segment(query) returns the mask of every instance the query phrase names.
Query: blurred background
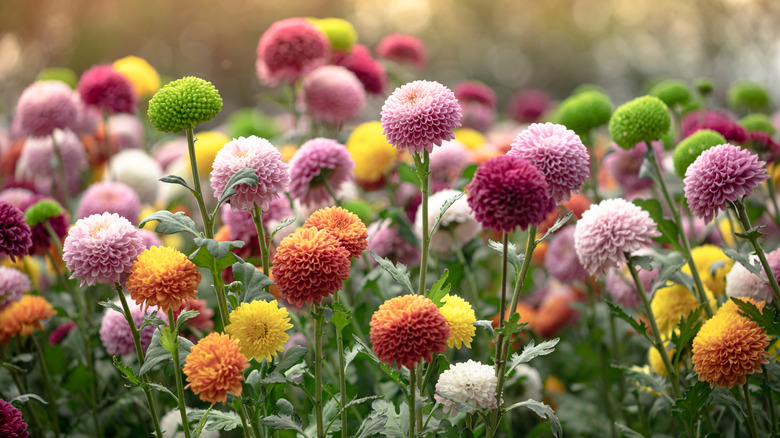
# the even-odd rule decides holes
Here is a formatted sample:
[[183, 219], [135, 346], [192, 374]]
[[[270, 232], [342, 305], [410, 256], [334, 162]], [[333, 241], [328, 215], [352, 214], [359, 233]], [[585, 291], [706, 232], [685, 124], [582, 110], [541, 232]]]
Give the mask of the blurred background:
[[214, 82], [225, 100], [226, 109], [255, 104], [262, 89], [255, 75], [255, 51], [260, 35], [276, 20], [293, 16], [338, 17], [350, 20], [359, 32], [359, 41], [373, 49], [382, 37], [391, 32], [411, 33], [426, 42], [430, 58], [428, 69], [418, 76], [451, 86], [463, 79], [479, 80], [496, 89], [502, 106], [513, 92], [528, 87], [544, 89], [557, 99], [564, 98], [577, 86], [588, 82], [603, 87], [617, 105], [642, 92], [654, 80], [671, 77], [689, 80], [704, 76], [714, 80], [716, 100], [723, 97], [729, 83], [738, 78], [750, 78], [768, 86], [774, 103], [780, 102], [780, 33], [776, 32], [780, 9], [780, 0], [385, 0], [189, 0], [185, 1], [67, 0], [1, 0], [0, 15], [0, 112], [11, 112], [20, 93], [43, 68], [64, 66], [79, 74], [94, 64], [112, 62], [129, 54], [145, 58], [166, 78], [196, 75]]

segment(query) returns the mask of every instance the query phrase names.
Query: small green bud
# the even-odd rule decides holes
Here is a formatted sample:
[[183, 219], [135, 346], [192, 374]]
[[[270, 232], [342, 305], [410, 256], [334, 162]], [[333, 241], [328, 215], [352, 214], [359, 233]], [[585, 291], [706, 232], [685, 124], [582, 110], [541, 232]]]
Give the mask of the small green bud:
[[612, 110], [612, 106], [609, 99], [605, 94], [598, 91], [585, 91], [571, 96], [562, 102], [558, 109], [557, 115], [558, 122], [582, 136], [586, 134], [593, 129], [603, 125], [609, 121]]
[[699, 78], [694, 81], [694, 86], [699, 94], [704, 97], [710, 94], [714, 89], [714, 83], [711, 79], [707, 78]]
[[357, 41], [358, 35], [354, 27], [349, 21], [338, 18], [325, 18], [323, 19], [311, 19], [312, 24], [325, 34], [329, 41], [333, 50], [349, 51]]
[[171, 82], [160, 89], [149, 102], [148, 115], [153, 125], [159, 130], [164, 132], [177, 133], [184, 129], [192, 129], [198, 124], [211, 120], [218, 114], [222, 107], [222, 100], [216, 88], [209, 82], [202, 79], [190, 76]]
[[671, 118], [668, 108], [660, 99], [652, 96], [642, 96], [626, 103], [616, 109], [609, 122], [609, 132], [614, 142], [622, 148], [628, 150], [634, 148], [636, 144], [644, 141], [649, 142], [660, 139], [671, 127]]
[[691, 96], [690, 91], [685, 81], [672, 79], [660, 82], [651, 88], [649, 95], [654, 96], [658, 98], [670, 107], [677, 105], [684, 105], [689, 101]]
[[714, 130], [698, 130], [680, 142], [675, 149], [673, 153], [673, 162], [676, 174], [681, 178], [684, 178], [687, 169], [696, 159], [700, 154], [711, 147], [727, 143], [727, 140], [719, 133]]
[[777, 132], [777, 129], [767, 115], [760, 113], [755, 113], [743, 117], [739, 122], [748, 132], [755, 131], [760, 131], [765, 133], [770, 136], [774, 136]]
[[751, 81], [741, 80], [732, 84], [728, 92], [727, 98], [729, 105], [736, 109], [746, 109], [752, 111], [761, 111], [766, 110], [769, 106], [769, 97], [766, 89], [761, 84]]
[[64, 213], [63, 207], [55, 201], [47, 200], [42, 200], [27, 208], [27, 210], [23, 213], [27, 223], [31, 228], [37, 225], [47, 221]]

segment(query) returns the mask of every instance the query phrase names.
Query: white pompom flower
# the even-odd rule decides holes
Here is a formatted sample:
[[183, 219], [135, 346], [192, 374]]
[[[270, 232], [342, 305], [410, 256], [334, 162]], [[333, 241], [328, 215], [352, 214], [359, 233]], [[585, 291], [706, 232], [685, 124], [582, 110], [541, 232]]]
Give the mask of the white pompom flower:
[[493, 367], [472, 360], [452, 365], [444, 372], [440, 376], [436, 386], [436, 392], [434, 396], [437, 402], [441, 403], [443, 412], [453, 417], [458, 414], [456, 402], [472, 406], [477, 410], [486, 409], [493, 409], [497, 407], [496, 398], [497, 378]]

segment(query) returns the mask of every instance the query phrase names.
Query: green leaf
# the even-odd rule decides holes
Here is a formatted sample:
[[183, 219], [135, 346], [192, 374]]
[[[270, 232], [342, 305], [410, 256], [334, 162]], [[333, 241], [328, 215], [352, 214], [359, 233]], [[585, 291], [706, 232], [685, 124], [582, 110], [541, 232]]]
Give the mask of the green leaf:
[[250, 187], [256, 187], [258, 184], [258, 178], [254, 169], [248, 167], [239, 170], [230, 177], [217, 204], [217, 208], [231, 196], [237, 193], [238, 186], [242, 185], [246, 185]]
[[140, 369], [140, 375], [144, 375], [159, 364], [168, 361], [171, 357], [171, 353], [162, 346], [160, 335], [161, 335], [161, 331], [158, 327], [154, 332], [149, 346], [146, 352], [144, 365]]
[[114, 365], [118, 370], [124, 374], [124, 378], [136, 385], [140, 383], [141, 381], [131, 368], [123, 364], [119, 358], [114, 354], [113, 359]]
[[[519, 273], [524, 260], [525, 254], [518, 254], [516, 247], [512, 242], [508, 242], [508, 251], [507, 257], [508, 263], [514, 267], [516, 273]], [[499, 253], [503, 258], [503, 243], [489, 240], [488, 244], [489, 248]]]
[[443, 285], [446, 281], [449, 274], [449, 270], [445, 269], [440, 278], [434, 283], [427, 296], [438, 307], [436, 308], [441, 308], [444, 304], [441, 300], [448, 294], [451, 288], [451, 284]]
[[406, 266], [400, 263], [394, 266], [391, 261], [378, 255], [372, 251], [369, 251], [373, 259], [393, 277], [396, 281], [407, 289], [411, 293], [415, 293], [411, 284], [410, 275]]
[[[711, 391], [709, 399], [707, 401], [708, 404], [715, 404], [727, 407], [732, 411], [737, 418], [744, 418], [745, 414], [742, 401], [738, 401], [728, 389], [724, 387], [716, 387], [709, 391]], [[700, 382], [697, 384], [704, 384], [709, 390], [709, 385], [704, 382]]]
[[622, 434], [624, 436], [628, 438], [646, 438], [641, 434], [637, 432], [625, 425], [617, 422], [614, 423], [616, 427]]
[[612, 365], [613, 368], [622, 370], [626, 379], [634, 382], [643, 387], [646, 387], [661, 394], [665, 394], [665, 380], [661, 377], [653, 373], [647, 373], [633, 368], [616, 365]]
[[671, 341], [675, 345], [676, 351], [674, 355], [673, 362], [675, 365], [678, 363], [688, 344], [696, 335], [703, 324], [701, 320], [701, 315], [705, 305], [700, 305], [686, 316], [688, 317], [681, 318], [677, 326], [680, 331], [672, 331]]
[[232, 265], [232, 271], [235, 279], [242, 284], [241, 297], [240, 302], [251, 302], [260, 299], [268, 301], [275, 300], [271, 295], [270, 299], [263, 292], [263, 288], [274, 284], [272, 280], [260, 270], [250, 263], [242, 262], [237, 262]]
[[376, 411], [375, 411], [365, 418], [358, 431], [355, 438], [365, 438], [374, 437], [380, 435], [384, 430], [387, 420], [382, 413], [382, 415], [378, 415]]
[[752, 303], [735, 298], [730, 298], [739, 308], [742, 313], [765, 329], [768, 334], [775, 337], [780, 337], [780, 321], [776, 316], [776, 311], [772, 308], [768, 306], [763, 307], [763, 313]]
[[687, 390], [683, 398], [676, 401], [672, 410], [672, 414], [685, 420], [690, 420], [698, 418], [702, 410], [709, 398], [712, 389], [708, 383], [703, 381], [699, 381], [693, 386]]
[[363, 349], [361, 345], [355, 345], [354, 347], [345, 351], [345, 360], [344, 358], [345, 366], [345, 373], [350, 364], [355, 358], [359, 352]]
[[478, 320], [472, 324], [476, 326], [480, 327], [489, 331], [491, 336], [491, 338], [495, 336], [495, 330], [492, 324], [492, 321], [486, 320]]
[[635, 199], [633, 203], [649, 213], [650, 217], [655, 221], [662, 236], [654, 239], [657, 241], [664, 243], [669, 243], [679, 248], [679, 231], [675, 223], [671, 220], [663, 217], [663, 210], [659, 201], [655, 199]]
[[199, 315], [200, 313], [198, 310], [188, 309], [181, 312], [176, 318], [176, 332], [180, 332], [181, 327], [186, 321]]
[[412, 228], [408, 219], [402, 211], [396, 210], [391, 217], [393, 221], [391, 225], [395, 225], [400, 236], [408, 243], [416, 247], [421, 246], [417, 236]]
[[[208, 248], [199, 247], [188, 257], [196, 266], [208, 269], [212, 269], [212, 264], [216, 259], [216, 265], [218, 270], [221, 271], [231, 265], [241, 261], [234, 253], [228, 252], [225, 257], [218, 259], [213, 256], [208, 250]], [[227, 241], [222, 243], [228, 243]]]
[[294, 408], [291, 402], [283, 398], [278, 400], [277, 399], [276, 405], [279, 412], [283, 414], [293, 416], [294, 414]]
[[66, 378], [63, 387], [69, 391], [74, 392], [86, 391], [90, 386], [94, 384], [95, 376], [91, 373], [89, 371], [86, 365], [80, 364], [71, 370], [69, 374]]
[[342, 408], [342, 410], [346, 409], [352, 406], [358, 405], [366, 402], [374, 400], [381, 399], [381, 396], [377, 395], [372, 395], [374, 396], [370, 396], [359, 398], [355, 397]]
[[420, 185], [419, 179], [415, 170], [414, 167], [407, 163], [401, 163], [398, 167], [398, 174], [401, 181], [407, 182], [415, 185], [415, 187], [419, 187]]
[[388, 438], [406, 438], [409, 433], [409, 409], [405, 401], [400, 404], [400, 412], [397, 412], [393, 404], [382, 400], [378, 400], [374, 403], [388, 403], [387, 409], [385, 411], [385, 415], [387, 419], [383, 433]]
[[245, 244], [245, 242], [239, 240], [235, 241], [218, 241], [214, 239], [210, 239], [197, 237], [193, 239], [193, 240], [196, 245], [201, 248], [205, 246], [208, 251], [214, 258], [219, 259], [225, 258], [230, 252], [232, 248], [242, 248]]
[[[124, 315], [124, 310], [115, 303], [116, 302], [110, 301], [99, 301], [98, 304], [105, 308], [111, 309], [116, 311], [121, 314]], [[129, 330], [129, 325], [128, 328]]]
[[[657, 254], [652, 258], [650, 269], [646, 266], [642, 266], [646, 271], [654, 268], [659, 268], [659, 272], [653, 284], [653, 292], [668, 285], [669, 280], [685, 287], [690, 291], [694, 291], [694, 284], [691, 276], [682, 272], [681, 269], [687, 262], [679, 252], [672, 252], [666, 255]], [[632, 257], [632, 261], [636, 259], [636, 257]]]
[[332, 305], [334, 309], [333, 310], [334, 313], [330, 319], [330, 322], [334, 324], [338, 332], [341, 333], [346, 326], [349, 325], [352, 315], [341, 303], [335, 302]]
[[442, 205], [439, 213], [433, 225], [429, 231], [429, 239], [431, 238], [439, 225], [443, 217], [449, 208], [457, 201], [465, 195], [465, 193], [461, 192], [447, 199]]
[[509, 337], [519, 332], [521, 328], [527, 325], [527, 323], [519, 323], [520, 317], [519, 313], [514, 312], [504, 323], [503, 327], [495, 329], [495, 333], [502, 334], [506, 337]]
[[159, 223], [155, 229], [156, 232], [167, 234], [174, 234], [182, 232], [188, 232], [194, 236], [198, 236], [201, 234], [196, 230], [196, 226], [194, 221], [183, 213], [184, 212], [173, 213], [167, 210], [160, 210], [144, 218], [139, 224], [139, 228], [142, 228], [147, 223], [151, 221], [159, 221]]
[[473, 177], [478, 167], [478, 164], [471, 164], [466, 167], [459, 178], [455, 184], [455, 189], [463, 191], [464, 187], [470, 183], [473, 179]]
[[574, 212], [570, 211], [562, 218], [559, 216], [555, 222], [545, 233], [540, 239], [536, 239], [535, 243], [538, 244], [545, 240], [549, 236], [565, 225], [571, 218]]
[[546, 404], [530, 399], [525, 401], [513, 404], [505, 410], [508, 411], [518, 407], [525, 407], [531, 410], [540, 417], [549, 420], [552, 433], [557, 438], [561, 437], [563, 434], [563, 430], [560, 421], [552, 408]]
[[34, 400], [42, 404], [47, 405], [48, 403], [38, 395], [31, 393], [26, 394], [22, 394], [10, 400], [10, 403], [14, 404], [15, 403], [19, 403], [23, 404], [29, 402], [30, 400]]
[[187, 417], [188, 422], [195, 421], [199, 421], [206, 415], [208, 419], [205, 428], [207, 430], [222, 430], [229, 431], [243, 426], [240, 417], [234, 412], [229, 412], [214, 410], [193, 409], [188, 411]]
[[280, 430], [294, 430], [308, 438], [308, 435], [304, 431], [302, 425], [291, 416], [283, 414], [273, 415], [267, 416], [261, 419], [261, 422], [265, 425], [273, 429]]
[[651, 345], [655, 345], [655, 341], [647, 334], [649, 329], [647, 325], [644, 321], [638, 321], [633, 318], [626, 313], [621, 307], [608, 300], [606, 302], [613, 315], [614, 315], [627, 322], [636, 331], [641, 335], [645, 337]]
[[529, 362], [538, 356], [549, 355], [555, 351], [555, 347], [561, 339], [556, 337], [555, 339], [542, 342], [538, 345], [535, 345], [534, 341], [530, 340], [528, 344], [523, 349], [521, 353], [514, 353], [510, 359], [510, 366], [507, 371], [507, 374], [513, 370], [516, 367], [521, 364]]
[[188, 189], [195, 194], [195, 190], [188, 185], [186, 181], [182, 177], [175, 175], [166, 175], [158, 180], [165, 183], [173, 184], [177, 184], [183, 186]]
[[765, 234], [760, 231], [762, 227], [763, 228], [767, 227], [767, 225], [758, 225], [760, 226], [755, 226], [744, 232], [738, 232], [734, 231], [734, 234], [742, 238], [750, 240], [756, 239]]
[[296, 220], [295, 218], [288, 218], [283, 221], [275, 227], [272, 231], [269, 239], [271, 240], [275, 237], [277, 233], [288, 226], [293, 224]]
[[381, 361], [379, 359], [373, 352], [373, 350], [366, 345], [362, 339], [357, 336], [353, 334], [353, 338], [356, 342], [362, 348], [361, 352], [367, 356], [385, 373], [394, 380], [397, 384], [401, 386], [404, 391], [408, 390], [407, 389], [407, 383], [402, 379], [400, 374], [394, 369], [388, 367], [388, 365]]
[[279, 372], [283, 372], [287, 370], [297, 363], [307, 354], [308, 350], [307, 348], [299, 345], [295, 345], [290, 348], [285, 352], [284, 357], [280, 360], [276, 366], [275, 371]]
[[723, 252], [730, 258], [734, 260], [744, 266], [747, 270], [756, 275], [762, 278], [766, 278], [764, 271], [762, 267], [759, 263], [752, 263], [749, 256], [728, 247], [723, 247]]

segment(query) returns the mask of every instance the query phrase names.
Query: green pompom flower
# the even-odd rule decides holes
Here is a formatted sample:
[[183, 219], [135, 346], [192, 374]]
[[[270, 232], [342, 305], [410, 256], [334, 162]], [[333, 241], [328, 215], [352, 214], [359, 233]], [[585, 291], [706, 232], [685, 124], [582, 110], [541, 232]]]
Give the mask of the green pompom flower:
[[685, 81], [672, 79], [660, 82], [651, 88], [649, 95], [654, 96], [658, 98], [670, 107], [677, 105], [685, 105], [689, 100], [691, 96], [690, 91]]
[[728, 92], [728, 99], [729, 105], [736, 109], [746, 109], [752, 111], [761, 111], [767, 109], [769, 105], [769, 96], [766, 89], [760, 84], [752, 81], [743, 80], [733, 83]]
[[686, 170], [698, 157], [703, 152], [711, 147], [727, 143], [727, 140], [719, 133], [714, 130], [698, 130], [680, 142], [675, 149], [673, 153], [673, 161], [675, 172], [680, 178], [684, 178]]
[[78, 82], [78, 77], [74, 71], [70, 69], [62, 67], [52, 67], [41, 71], [35, 81], [49, 81], [53, 80], [62, 82], [68, 85], [70, 88], [75, 89]]
[[49, 200], [42, 200], [30, 206], [24, 213], [24, 216], [27, 223], [31, 228], [58, 216], [64, 213], [63, 207], [56, 202]]
[[760, 113], [755, 113], [743, 117], [739, 122], [748, 132], [757, 131], [763, 132], [770, 136], [774, 136], [778, 130], [767, 115]]
[[609, 131], [613, 140], [617, 145], [626, 150], [634, 148], [636, 144], [644, 141], [649, 142], [660, 139], [671, 127], [671, 118], [668, 108], [665, 103], [656, 97], [650, 96], [642, 96], [626, 103], [616, 109], [609, 122]]
[[338, 18], [326, 18], [322, 19], [311, 19], [312, 24], [325, 34], [331, 45], [331, 49], [342, 51], [349, 51], [357, 41], [358, 37], [357, 32], [352, 24], [346, 20]]
[[190, 76], [171, 82], [160, 89], [149, 102], [148, 115], [155, 128], [164, 132], [177, 133], [184, 129], [193, 129], [195, 125], [213, 119], [220, 111], [223, 103], [218, 91], [211, 83], [202, 79]]
[[572, 130], [579, 135], [583, 136], [593, 129], [607, 123], [610, 119], [612, 108], [609, 98], [602, 92], [593, 90], [589, 91], [584, 91], [571, 96], [562, 102], [557, 112], [558, 122], [563, 125]]

